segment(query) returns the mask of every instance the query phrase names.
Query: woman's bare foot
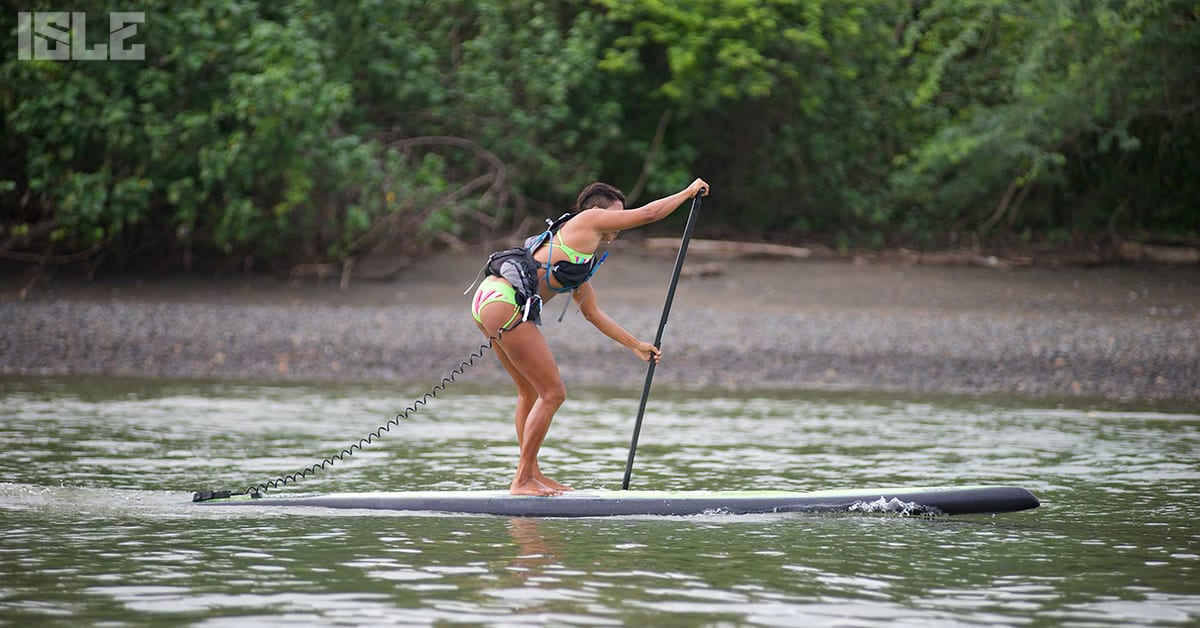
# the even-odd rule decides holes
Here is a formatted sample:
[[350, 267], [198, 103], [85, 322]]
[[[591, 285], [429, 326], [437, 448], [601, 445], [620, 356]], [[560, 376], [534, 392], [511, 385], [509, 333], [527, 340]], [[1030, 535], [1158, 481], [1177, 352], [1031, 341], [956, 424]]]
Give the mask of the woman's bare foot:
[[553, 488], [546, 485], [533, 478], [531, 478], [522, 482], [515, 479], [510, 486], [510, 494], [517, 495], [552, 496], [562, 494], [562, 490]]
[[535, 477], [538, 482], [548, 487], [561, 492], [573, 491], [574, 489], [570, 486], [558, 482], [538, 472]]

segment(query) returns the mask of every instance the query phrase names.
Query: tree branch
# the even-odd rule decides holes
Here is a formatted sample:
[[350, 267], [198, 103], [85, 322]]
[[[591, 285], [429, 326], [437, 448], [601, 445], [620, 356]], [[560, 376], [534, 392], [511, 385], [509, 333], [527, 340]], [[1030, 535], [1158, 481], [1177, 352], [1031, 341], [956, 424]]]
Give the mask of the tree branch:
[[1000, 220], [1009, 207], [1017, 188], [1020, 177], [1016, 176], [1009, 184], [998, 206], [991, 216], [978, 228], [977, 232], [982, 234], [986, 232]]
[[661, 116], [650, 146], [648, 150], [638, 179], [634, 186], [627, 196], [626, 201], [627, 205], [633, 205], [641, 193], [648, 178], [652, 163], [663, 141], [666, 128], [673, 114], [673, 109], [666, 109]]
[[50, 264], [68, 264], [83, 261], [100, 251], [108, 243], [100, 242], [86, 250], [70, 254], [60, 255], [26, 253], [0, 248], [0, 258], [23, 262], [31, 262], [43, 265]]

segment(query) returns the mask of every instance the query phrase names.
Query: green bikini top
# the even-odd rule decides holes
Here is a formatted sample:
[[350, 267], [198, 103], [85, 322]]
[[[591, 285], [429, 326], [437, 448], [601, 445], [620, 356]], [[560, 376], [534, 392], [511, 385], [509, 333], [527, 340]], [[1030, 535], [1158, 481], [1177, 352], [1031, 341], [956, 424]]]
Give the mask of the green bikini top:
[[566, 254], [569, 262], [576, 264], [585, 264], [591, 261], [595, 253], [582, 253], [565, 244], [563, 240], [560, 232], [555, 234], [558, 239], [558, 244], [552, 244], [552, 248], [556, 248]]

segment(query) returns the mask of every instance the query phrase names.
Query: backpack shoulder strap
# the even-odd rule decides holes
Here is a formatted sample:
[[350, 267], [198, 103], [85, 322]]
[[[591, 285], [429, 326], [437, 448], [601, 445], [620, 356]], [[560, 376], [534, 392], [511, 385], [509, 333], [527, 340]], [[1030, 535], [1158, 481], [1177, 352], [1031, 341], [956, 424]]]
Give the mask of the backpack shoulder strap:
[[545, 220], [548, 226], [545, 230], [538, 234], [531, 236], [525, 240], [524, 246], [531, 252], [535, 251], [548, 241], [561, 229], [562, 225], [575, 216], [575, 214], [569, 212], [564, 214], [557, 219], [552, 220], [548, 218]]

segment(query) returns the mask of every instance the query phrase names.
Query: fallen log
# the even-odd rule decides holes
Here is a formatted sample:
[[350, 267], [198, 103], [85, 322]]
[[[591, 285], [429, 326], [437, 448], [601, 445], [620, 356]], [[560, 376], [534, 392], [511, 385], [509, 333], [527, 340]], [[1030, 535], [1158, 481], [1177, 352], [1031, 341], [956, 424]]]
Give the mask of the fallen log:
[[1128, 241], [1122, 241], [1118, 248], [1119, 257], [1124, 261], [1135, 262], [1149, 262], [1176, 265], [1200, 264], [1200, 248], [1177, 246], [1171, 246], [1144, 244]]
[[[777, 244], [698, 239], [692, 239], [689, 244], [689, 251], [697, 254], [739, 257], [776, 257], [798, 259], [812, 258], [815, 252], [813, 248], [782, 245]], [[666, 238], [657, 237], [645, 239], [643, 245], [648, 251], [677, 251], [680, 243], [679, 238]]]

